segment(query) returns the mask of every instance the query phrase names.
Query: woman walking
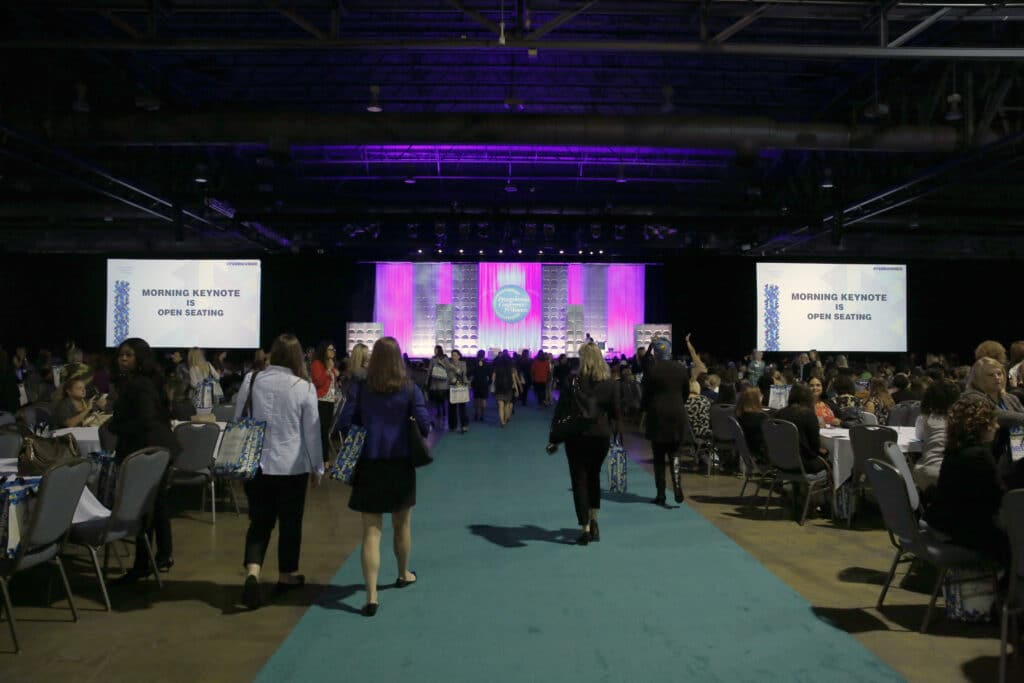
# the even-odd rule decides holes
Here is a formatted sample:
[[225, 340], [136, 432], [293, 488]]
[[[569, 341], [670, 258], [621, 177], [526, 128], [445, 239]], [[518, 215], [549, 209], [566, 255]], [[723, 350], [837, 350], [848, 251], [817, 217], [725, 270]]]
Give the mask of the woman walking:
[[330, 461], [331, 455], [328, 451], [329, 434], [332, 426], [335, 408], [339, 398], [337, 392], [337, 385], [339, 374], [336, 363], [336, 349], [334, 343], [330, 341], [321, 341], [314, 354], [314, 358], [310, 365], [310, 378], [316, 390], [318, 411], [321, 433], [321, 443], [323, 451], [323, 461]]
[[354, 383], [339, 419], [338, 430], [347, 430], [353, 423], [362, 425], [368, 432], [355, 474], [349, 508], [361, 512], [363, 527], [362, 566], [367, 596], [362, 615], [373, 617], [378, 610], [377, 581], [380, 565], [380, 549], [383, 513], [391, 513], [394, 532], [393, 547], [398, 566], [397, 588], [401, 588], [417, 582], [416, 574], [408, 569], [411, 549], [411, 510], [416, 501], [416, 476], [408, 445], [411, 429], [417, 429], [425, 437], [430, 431], [430, 419], [421, 390], [408, 380], [398, 341], [391, 337], [383, 337], [374, 344], [365, 383]]
[[[153, 352], [147, 342], [138, 338], [129, 338], [122, 343], [118, 351], [119, 378], [116, 383], [117, 395], [111, 419], [107, 423], [107, 427], [118, 439], [118, 461], [136, 451], [147, 447], [158, 446], [170, 450], [172, 463], [180, 448], [170, 429], [170, 411], [164, 385], [163, 373]], [[151, 537], [155, 534], [156, 542], [155, 560], [159, 571], [168, 571], [173, 566], [171, 524], [168, 510], [166, 481], [162, 480], [158, 488], [149, 528], [143, 532]], [[113, 583], [118, 584], [134, 583], [152, 573], [141, 534], [136, 541], [136, 550], [133, 568]]]
[[487, 365], [485, 359], [485, 351], [479, 350], [476, 357], [476, 363], [471, 373], [471, 385], [473, 394], [474, 408], [474, 420], [483, 422], [484, 418], [488, 397], [490, 391], [491, 371]]
[[[645, 425], [645, 436], [651, 443], [657, 496], [650, 502], [664, 507], [666, 501], [666, 485], [665, 470], [667, 458], [674, 457], [690, 430], [686, 402], [690, 385], [688, 372], [682, 364], [672, 362], [672, 345], [668, 339], [659, 337], [652, 344], [651, 352], [655, 360], [645, 373], [642, 387], [642, 421]], [[684, 498], [677, 468], [673, 462], [673, 484], [675, 501], [681, 503]]]
[[[620, 415], [619, 386], [611, 380], [608, 366], [596, 344], [585, 344], [579, 348], [581, 364], [576, 389], [562, 393], [552, 423], [553, 429], [558, 418], [567, 414], [570, 410], [569, 401], [577, 401], [594, 409], [596, 414], [589, 416], [592, 422], [581, 434], [567, 439], [565, 445], [577, 519], [582, 531], [576, 542], [579, 546], [599, 541], [598, 513], [600, 506], [600, 471], [608, 450], [610, 437], [617, 428]], [[553, 454], [558, 446], [549, 441], [547, 451]]]
[[[467, 387], [468, 381], [466, 362], [462, 360], [460, 351], [453, 349], [449, 360], [448, 371], [449, 387], [459, 386]], [[449, 391], [448, 404], [448, 428], [450, 432], [454, 432], [458, 429], [465, 434], [468, 430], [467, 403], [452, 403]]]
[[[434, 350], [434, 354], [428, 365], [428, 390], [431, 403], [434, 407], [436, 419], [440, 420], [444, 418], [449, 396], [449, 362], [444, 353], [442, 346], [437, 345]], [[441, 421], [435, 422], [440, 427]]]
[[512, 416], [514, 399], [519, 393], [521, 386], [519, 380], [519, 375], [515, 363], [509, 356], [507, 351], [503, 351], [494, 362], [491, 382], [494, 387], [494, 393], [498, 405], [500, 426], [504, 428]]
[[246, 535], [244, 563], [247, 573], [242, 596], [243, 603], [251, 610], [261, 606], [260, 574], [275, 523], [280, 522], [278, 545], [278, 580], [275, 593], [280, 594], [305, 584], [305, 576], [298, 573], [304, 508], [309, 475], [314, 473], [318, 484], [324, 471], [317, 391], [307, 377], [302, 346], [292, 334], [282, 334], [274, 341], [266, 369], [254, 371], [246, 376], [237, 396], [235, 420], [241, 416], [247, 402], [251, 399], [251, 417], [267, 423], [260, 466], [255, 476], [244, 485], [249, 504], [249, 527]]

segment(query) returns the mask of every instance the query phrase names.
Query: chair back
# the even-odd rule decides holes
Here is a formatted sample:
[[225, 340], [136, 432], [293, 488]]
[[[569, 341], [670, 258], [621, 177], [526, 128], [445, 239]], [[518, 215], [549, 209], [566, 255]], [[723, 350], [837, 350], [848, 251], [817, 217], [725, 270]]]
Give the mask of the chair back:
[[218, 440], [220, 436], [220, 428], [215, 424], [198, 424], [184, 423], [175, 427], [174, 434], [181, 448], [173, 463], [174, 469], [184, 472], [194, 472], [212, 467]]
[[908, 498], [913, 510], [917, 511], [920, 507], [920, 496], [916, 485], [913, 479], [912, 472], [905, 455], [896, 442], [885, 442], [883, 448], [887, 458], [899, 471], [904, 480], [907, 488]]
[[98, 429], [99, 438], [101, 449], [108, 452], [112, 452], [116, 451], [117, 440], [117, 436], [112, 433], [107, 423], [103, 423]]
[[878, 419], [874, 414], [867, 411], [862, 410], [859, 414], [861, 425], [872, 426], [878, 426]]
[[803, 462], [800, 455], [800, 446], [799, 433], [796, 425], [790, 422], [773, 418], [769, 418], [763, 422], [762, 427], [768, 460], [775, 467], [781, 470], [791, 472], [804, 472]]
[[849, 433], [854, 459], [854, 472], [863, 472], [868, 459], [873, 458], [888, 462], [889, 460], [884, 446], [886, 442], [898, 442], [898, 433], [892, 428], [874, 425], [858, 425], [850, 428]]
[[745, 467], [748, 472], [755, 473], [761, 471], [762, 467], [754, 458], [750, 450], [741, 425], [735, 417], [730, 417], [726, 423], [729, 429], [733, 446]]
[[920, 414], [920, 401], [905, 401], [895, 405], [891, 411], [888, 422], [888, 426], [914, 426], [917, 418]]
[[170, 460], [170, 454], [167, 449], [158, 447], [148, 447], [134, 452], [126, 457], [120, 466], [113, 505], [110, 518], [110, 529], [135, 534], [142, 529], [145, 518], [151, 513], [159, 487]]
[[917, 544], [920, 535], [918, 519], [914, 512], [908, 494], [907, 486], [902, 475], [896, 467], [879, 459], [871, 458], [865, 463], [865, 472], [874, 491], [887, 529], [899, 541], [904, 550], [913, 551], [913, 547]]
[[214, 406], [212, 411], [217, 422], [227, 422], [234, 419], [235, 404], [219, 404]]
[[12, 413], [4, 412], [0, 412], [0, 426], [4, 426], [14, 424], [16, 423], [16, 416]]
[[1006, 532], [1009, 538], [1011, 547], [1011, 575], [1020, 578], [1024, 578], [1024, 487], [1008, 491], [1004, 494], [1001, 505], [1000, 516], [1004, 524]]
[[91, 464], [84, 459], [53, 466], [43, 474], [26, 532], [21, 541], [21, 554], [37, 551], [60, 541], [71, 526], [75, 512], [91, 471]]
[[23, 440], [23, 436], [17, 431], [12, 430], [0, 432], [0, 459], [7, 458], [17, 458], [19, 454]]
[[713, 438], [716, 443], [730, 443], [734, 441], [734, 433], [729, 422], [735, 414], [735, 405], [729, 404], [713, 404], [710, 410], [710, 422]]

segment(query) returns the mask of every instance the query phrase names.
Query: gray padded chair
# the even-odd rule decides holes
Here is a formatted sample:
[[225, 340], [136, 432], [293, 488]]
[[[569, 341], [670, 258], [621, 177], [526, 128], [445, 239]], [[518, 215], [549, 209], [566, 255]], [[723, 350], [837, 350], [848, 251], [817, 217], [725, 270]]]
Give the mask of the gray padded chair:
[[12, 413], [4, 412], [0, 412], [0, 427], [7, 425], [11, 425], [16, 423], [16, 416]]
[[[1024, 579], [1024, 489], [1016, 489], [1007, 492], [1003, 497], [1000, 515], [1010, 540], [1012, 554], [1011, 559], [1009, 586], [1001, 615], [1001, 642], [999, 676], [1000, 683], [1006, 683], [1006, 663], [1008, 642], [1013, 642], [1014, 656], [1020, 661], [1021, 643], [1018, 619], [1024, 611], [1024, 597], [1021, 583]], [[1010, 628], [1012, 622], [1012, 639], [1008, 639]]]
[[[206, 496], [208, 486], [211, 500], [212, 524], [216, 523], [216, 500], [215, 481], [211, 469], [213, 464], [220, 432], [217, 425], [208, 423], [202, 424], [179, 424], [174, 430], [175, 437], [181, 446], [181, 450], [172, 464], [168, 481], [171, 486], [202, 486], [201, 511], [205, 509]], [[231, 494], [234, 499], [233, 489]]]
[[105, 423], [98, 428], [99, 439], [102, 450], [109, 452], [115, 452], [117, 444], [117, 436], [111, 432], [107, 423]]
[[710, 422], [712, 437], [712, 445], [719, 455], [720, 459], [724, 462], [723, 453], [730, 453], [729, 462], [736, 462], [737, 456], [734, 434], [728, 422], [735, 414], [735, 404], [712, 404], [710, 411]]
[[23, 440], [22, 435], [15, 430], [0, 432], [0, 459], [4, 459], [17, 458], [19, 454]]
[[905, 401], [895, 405], [890, 412], [888, 425], [893, 427], [900, 426], [914, 426], [917, 418], [920, 414], [921, 401]]
[[877, 497], [891, 542], [896, 547], [896, 553], [876, 605], [876, 609], [881, 609], [899, 563], [912, 561], [915, 557], [937, 567], [939, 571], [921, 627], [920, 633], [926, 632], [937, 597], [948, 569], [991, 564], [984, 556], [970, 549], [943, 541], [925, 525], [920, 523], [911, 506], [904, 477], [894, 465], [877, 459], [869, 459], [866, 465], [866, 474]]
[[915, 512], [919, 512], [920, 508], [920, 494], [914, 481], [911, 468], [908, 463], [905, 455], [896, 442], [886, 442], [883, 447], [887, 460], [899, 470], [907, 487], [908, 498], [912, 508]]
[[234, 419], [235, 404], [219, 404], [214, 406], [212, 411], [217, 422], [227, 422]]
[[770, 482], [770, 478], [774, 475], [774, 470], [771, 466], [756, 459], [750, 451], [742, 428], [738, 421], [735, 417], [730, 417], [728, 424], [733, 434], [733, 441], [739, 458], [743, 466], [745, 478], [739, 495], [742, 497], [748, 484], [753, 480], [757, 486], [754, 495], [755, 499], [761, 488]]
[[877, 426], [878, 422], [877, 417], [872, 413], [865, 411], [859, 411], [859, 417], [862, 425], [873, 426]]
[[799, 431], [794, 423], [769, 417], [762, 425], [768, 459], [774, 469], [774, 477], [770, 486], [765, 506], [765, 518], [767, 518], [768, 509], [773, 491], [777, 485], [783, 486], [788, 483], [794, 485], [794, 494], [796, 483], [805, 483], [809, 486], [803, 512], [798, 522], [802, 527], [808, 514], [811, 499], [815, 493], [821, 492], [832, 493], [830, 471], [827, 469], [811, 474], [806, 473], [800, 453]]
[[0, 588], [9, 628], [16, 652], [20, 652], [13, 611], [8, 588], [8, 581], [14, 574], [52, 560], [57, 565], [68, 599], [73, 621], [78, 621], [78, 616], [65, 570], [60, 558], [61, 550], [91, 468], [89, 463], [80, 460], [52, 467], [43, 475], [31, 515], [27, 522], [25, 533], [17, 554], [13, 559], [0, 559]]
[[[73, 543], [85, 546], [89, 549], [100, 584], [107, 612], [112, 609], [104, 578], [96, 550], [115, 541], [136, 537], [145, 529], [153, 508], [159, 486], [170, 461], [170, 455], [167, 449], [156, 447], [148, 447], [128, 455], [120, 465], [115, 492], [115, 497], [110, 516], [72, 525], [69, 540]], [[150, 542], [146, 534], [141, 535], [158, 588], [162, 585]]]
[[852, 427], [849, 431], [851, 446], [854, 457], [854, 465], [851, 477], [853, 484], [853, 507], [847, 521], [848, 528], [852, 527], [853, 521], [856, 514], [856, 509], [863, 497], [865, 489], [865, 477], [864, 473], [867, 461], [872, 458], [889, 461], [884, 447], [887, 442], [898, 442], [898, 433], [892, 428], [876, 425], [863, 424]]

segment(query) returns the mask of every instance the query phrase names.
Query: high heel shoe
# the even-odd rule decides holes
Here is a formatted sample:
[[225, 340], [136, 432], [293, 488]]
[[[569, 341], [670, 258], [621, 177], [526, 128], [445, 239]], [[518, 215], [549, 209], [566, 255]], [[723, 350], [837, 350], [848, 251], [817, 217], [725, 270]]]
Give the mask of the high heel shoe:
[[584, 531], [577, 539], [575, 542], [576, 545], [585, 546], [589, 544], [591, 540], [591, 535], [589, 531]]
[[590, 542], [600, 542], [600, 533], [598, 525], [597, 520], [591, 520], [589, 524]]
[[377, 612], [379, 607], [379, 603], [366, 603], [361, 610], [361, 614], [365, 617], [371, 617], [375, 616]]

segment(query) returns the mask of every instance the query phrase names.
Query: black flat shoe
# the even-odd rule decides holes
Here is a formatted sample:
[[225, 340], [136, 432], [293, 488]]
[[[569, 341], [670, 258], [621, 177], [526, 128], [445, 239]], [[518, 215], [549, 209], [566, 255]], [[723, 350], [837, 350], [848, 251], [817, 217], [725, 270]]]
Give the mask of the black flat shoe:
[[591, 542], [600, 542], [600, 533], [597, 521], [595, 520], [591, 520], [589, 525], [590, 529], [590, 538]]
[[585, 546], [589, 544], [591, 540], [591, 536], [590, 532], [584, 531], [577, 539], [574, 544], [581, 546]]
[[396, 580], [395, 585], [396, 588], [403, 588], [412, 585], [416, 583], [418, 579], [415, 571], [409, 571], [414, 576], [413, 580], [409, 581], [399, 578]]
[[110, 582], [111, 585], [116, 586], [120, 586], [131, 585], [149, 576], [152, 572], [148, 570], [141, 570], [131, 569], [122, 576]]
[[291, 590], [303, 587], [305, 584], [305, 576], [300, 574], [301, 575], [295, 575], [295, 582], [286, 582], [278, 581], [275, 586], [275, 595], [281, 595]]
[[169, 557], [162, 560], [157, 557], [156, 563], [158, 571], [165, 573], [169, 572], [174, 565], [175, 561], [173, 557]]
[[248, 609], [253, 610], [258, 609], [261, 605], [261, 595], [259, 578], [249, 574], [246, 579], [243, 589], [242, 598], [242, 602]]
[[682, 503], [684, 500], [684, 494], [681, 486], [674, 486], [674, 499], [676, 503]]
[[379, 607], [379, 603], [366, 603], [361, 610], [362, 616], [367, 617], [372, 617], [376, 615]]
[[661, 506], [665, 506], [666, 502], [665, 498], [658, 497], [650, 501], [653, 504]]

